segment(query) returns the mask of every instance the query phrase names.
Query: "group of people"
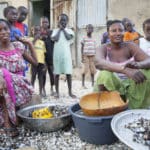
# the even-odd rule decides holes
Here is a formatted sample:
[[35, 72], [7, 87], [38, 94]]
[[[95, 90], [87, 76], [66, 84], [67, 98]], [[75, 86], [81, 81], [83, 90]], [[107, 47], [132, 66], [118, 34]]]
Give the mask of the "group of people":
[[[148, 108], [150, 105], [150, 85], [149, 87], [150, 81], [150, 58], [149, 54], [150, 48], [150, 19], [146, 19], [143, 23], [144, 37], [137, 38], [127, 41], [124, 40], [125, 33], [126, 33], [124, 25], [122, 21], [118, 20], [113, 20], [109, 22], [107, 33], [108, 31], [108, 36], [111, 42], [104, 44], [98, 48], [96, 54], [97, 62], [96, 67], [101, 70], [98, 76], [94, 87], [94, 91], [112, 91], [116, 90], [120, 92], [120, 94], [124, 99], [129, 100], [129, 108], [133, 109], [134, 108]], [[134, 42], [138, 39], [138, 43]]]
[[150, 19], [146, 19], [143, 23], [144, 36], [142, 36], [134, 29], [134, 25], [130, 19], [126, 18], [122, 20], [109, 20], [107, 23], [107, 32], [104, 33], [102, 37], [101, 44], [97, 49], [95, 45], [95, 41], [92, 36], [93, 27], [90, 23], [86, 28], [87, 34], [81, 41], [81, 50], [83, 66], [82, 82], [82, 86], [85, 86], [84, 81], [85, 75], [88, 69], [90, 70], [92, 81], [93, 86], [93, 77], [95, 73], [95, 67], [100, 70], [94, 85], [93, 91], [97, 92], [104, 91], [119, 91], [124, 100], [129, 100], [129, 108], [133, 109], [134, 108], [145, 108], [150, 107], [150, 98], [149, 100], [150, 94], [150, 54]]
[[[38, 74], [39, 86], [39, 93], [41, 96], [45, 96], [46, 71], [48, 70], [51, 87], [50, 91], [57, 98], [59, 98], [59, 78], [61, 74], [65, 74], [68, 85], [68, 93], [70, 97], [75, 98], [77, 97], [72, 93], [72, 60], [70, 48], [75, 36], [73, 30], [67, 27], [69, 17], [65, 14], [61, 14], [58, 18], [58, 26], [55, 30], [50, 30], [49, 21], [47, 17], [40, 17], [40, 25], [33, 26], [31, 32], [32, 36], [28, 39], [28, 27], [23, 23], [28, 13], [28, 10], [22, 6], [17, 9], [13, 6], [9, 6], [4, 9], [4, 16], [6, 19], [0, 19], [0, 134], [7, 134], [10, 136], [16, 136], [18, 133], [16, 129], [17, 122], [16, 111], [18, 109], [23, 105], [31, 101], [36, 77]], [[143, 29], [145, 36], [143, 37], [133, 28], [133, 24], [129, 19], [125, 18], [124, 21], [116, 20], [112, 20], [107, 23], [107, 30], [106, 37], [98, 48], [96, 46], [96, 40], [92, 37], [93, 29], [93, 25], [89, 23], [86, 27], [87, 34], [81, 41], [81, 49], [83, 68], [82, 73], [82, 86], [85, 87], [85, 76], [90, 68], [92, 85], [96, 92], [107, 90], [108, 91], [118, 90], [125, 99], [129, 100], [129, 108], [146, 108], [150, 106], [150, 99], [149, 101], [150, 93], [150, 55], [150, 19], [145, 20], [143, 24]], [[29, 62], [31, 65], [31, 82], [25, 77], [25, 70]], [[96, 72], [96, 68], [100, 70], [100, 72], [94, 84], [94, 76]], [[55, 88], [55, 95], [54, 92], [54, 86]]]
[[[59, 99], [59, 74], [66, 74], [68, 85], [68, 93], [70, 97], [75, 98], [77, 97], [72, 93], [72, 62], [71, 58], [70, 45], [73, 41], [74, 33], [71, 29], [67, 28], [68, 18], [67, 14], [60, 14], [58, 21], [58, 28], [52, 31], [49, 27], [49, 21], [47, 17], [40, 18], [41, 24], [33, 26], [31, 30], [31, 37], [29, 37], [28, 32], [29, 32], [28, 27], [23, 23], [27, 16], [28, 10], [24, 6], [20, 6], [18, 9], [12, 6], [9, 6], [4, 9], [4, 17], [7, 19], [0, 19], [0, 133], [9, 135], [11, 137], [18, 135], [18, 132], [16, 127], [18, 123], [16, 115], [16, 111], [26, 104], [32, 100], [32, 96], [34, 93], [34, 83], [37, 75], [38, 75], [39, 85], [39, 93], [41, 96], [45, 95], [46, 71], [47, 69], [50, 77], [51, 89], [52, 94], [54, 94], [54, 84], [56, 92], [54, 96]], [[31, 83], [27, 78], [25, 74], [26, 68], [31, 63]]]

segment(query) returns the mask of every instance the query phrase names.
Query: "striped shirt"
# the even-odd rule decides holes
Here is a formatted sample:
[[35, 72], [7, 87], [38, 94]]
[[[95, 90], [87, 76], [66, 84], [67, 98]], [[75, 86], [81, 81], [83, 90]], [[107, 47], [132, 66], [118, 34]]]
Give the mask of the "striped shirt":
[[96, 41], [93, 39], [88, 37], [84, 37], [81, 42], [84, 46], [83, 49], [83, 54], [86, 55], [95, 55], [96, 51]]

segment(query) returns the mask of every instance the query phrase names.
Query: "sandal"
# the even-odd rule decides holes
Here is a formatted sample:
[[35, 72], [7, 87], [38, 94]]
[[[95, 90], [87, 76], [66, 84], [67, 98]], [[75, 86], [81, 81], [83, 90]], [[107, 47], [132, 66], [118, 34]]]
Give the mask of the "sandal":
[[8, 128], [3, 128], [5, 132], [6, 135], [10, 137], [15, 137], [19, 135], [19, 133], [17, 129], [18, 128], [12, 127]]

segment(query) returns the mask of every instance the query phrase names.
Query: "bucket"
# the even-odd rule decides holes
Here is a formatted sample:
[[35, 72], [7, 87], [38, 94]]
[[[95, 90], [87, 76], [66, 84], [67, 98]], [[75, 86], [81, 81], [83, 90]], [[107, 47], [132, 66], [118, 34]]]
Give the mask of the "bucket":
[[80, 139], [89, 143], [98, 145], [111, 144], [117, 141], [117, 137], [113, 134], [111, 127], [111, 121], [113, 117], [114, 116], [107, 116], [97, 117], [85, 116], [82, 112], [80, 107], [78, 103], [69, 107], [69, 112], [72, 116], [73, 121], [76, 128], [79, 134]]

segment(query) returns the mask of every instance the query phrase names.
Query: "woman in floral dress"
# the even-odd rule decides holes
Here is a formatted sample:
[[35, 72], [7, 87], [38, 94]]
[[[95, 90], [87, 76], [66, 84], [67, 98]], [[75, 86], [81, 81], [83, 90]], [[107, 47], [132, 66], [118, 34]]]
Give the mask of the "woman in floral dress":
[[[11, 41], [10, 43], [10, 30], [9, 25], [6, 20], [0, 19], [0, 133], [9, 134], [9, 136], [15, 136], [17, 132], [15, 126], [17, 125], [16, 108], [21, 106], [21, 105], [25, 104], [31, 100], [33, 92], [33, 88], [31, 84], [27, 79], [27, 78], [23, 76], [24, 66], [25, 68], [24, 59], [25, 59], [29, 62], [35, 65], [37, 65], [37, 63], [35, 53], [32, 44], [29, 40], [25, 39], [18, 39], [22, 42], [17, 41], [12, 43]], [[27, 44], [30, 50], [30, 54], [28, 54], [26, 50], [24, 44]]]

